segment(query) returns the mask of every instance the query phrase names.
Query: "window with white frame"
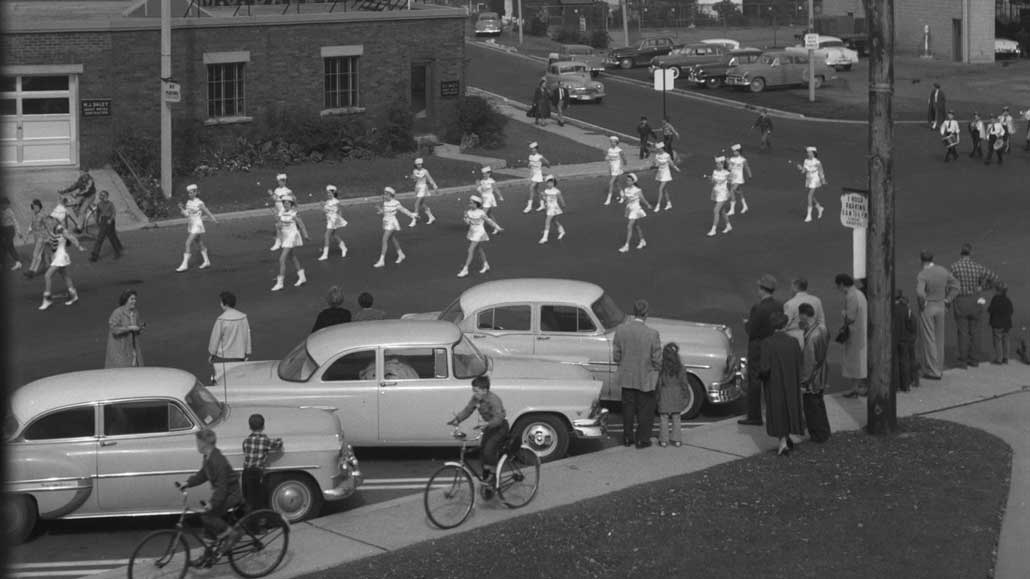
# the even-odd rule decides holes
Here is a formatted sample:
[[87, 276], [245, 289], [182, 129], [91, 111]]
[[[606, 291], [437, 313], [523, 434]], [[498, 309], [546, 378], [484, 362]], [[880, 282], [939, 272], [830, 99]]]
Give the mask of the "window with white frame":
[[328, 110], [343, 109], [357, 109], [361, 107], [359, 84], [359, 70], [360, 58], [363, 53], [363, 45], [339, 46], [322, 47], [321, 52], [324, 65], [324, 108]]
[[215, 63], [207, 65], [208, 83], [207, 97], [208, 105], [208, 118], [241, 117], [246, 115], [245, 82], [245, 62], [233, 62], [231, 63]]

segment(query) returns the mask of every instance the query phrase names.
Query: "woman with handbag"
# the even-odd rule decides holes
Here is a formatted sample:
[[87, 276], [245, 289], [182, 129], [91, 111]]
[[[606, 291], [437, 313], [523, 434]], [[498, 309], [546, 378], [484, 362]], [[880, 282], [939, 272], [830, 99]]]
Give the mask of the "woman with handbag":
[[550, 107], [551, 99], [550, 92], [547, 87], [545, 79], [541, 79], [534, 93], [531, 110], [535, 125], [544, 125], [546, 120], [550, 118]]
[[836, 288], [843, 294], [843, 324], [835, 339], [843, 348], [841, 370], [843, 378], [851, 382], [851, 389], [843, 396], [850, 398], [868, 395], [868, 388], [866, 381], [868, 370], [867, 353], [868, 307], [866, 298], [855, 286], [854, 280], [850, 275], [842, 273], [835, 277]]

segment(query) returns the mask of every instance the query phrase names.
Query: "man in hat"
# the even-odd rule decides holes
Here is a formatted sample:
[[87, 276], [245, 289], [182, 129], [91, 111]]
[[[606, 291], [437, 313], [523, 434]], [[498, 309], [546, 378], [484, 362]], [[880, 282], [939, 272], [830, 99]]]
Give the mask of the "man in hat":
[[930, 94], [928, 104], [928, 120], [931, 130], [937, 130], [938, 126], [943, 122], [946, 109], [946, 98], [939, 84], [935, 82]]
[[972, 146], [969, 158], [983, 158], [982, 141], [985, 135], [985, 129], [984, 124], [977, 112], [974, 112], [971, 121], [969, 122], [968, 129], [970, 134]]
[[756, 284], [759, 301], [751, 307], [748, 317], [744, 321], [748, 338], [747, 361], [748, 368], [747, 385], [747, 416], [743, 419], [738, 420], [738, 424], [759, 426], [763, 424], [762, 415], [762, 383], [759, 375], [762, 341], [774, 333], [771, 316], [774, 312], [783, 313], [783, 304], [774, 297], [777, 281], [771, 274], [763, 274]]
[[984, 163], [988, 165], [991, 164], [992, 156], [997, 155], [999, 165], [1003, 165], [1003, 157], [1005, 142], [1005, 127], [998, 117], [991, 117], [987, 124], [987, 134], [988, 138], [987, 149], [987, 156]]
[[[618, 185], [627, 162], [624, 152], [619, 145], [619, 138], [614, 135], [609, 136], [610, 145], [606, 152], [605, 160], [608, 164], [610, 177], [607, 195], [604, 205], [610, 205], [612, 200], [613, 194]], [[623, 200], [620, 186], [618, 202], [619, 200], [620, 204]]]
[[940, 125], [940, 132], [946, 147], [946, 152], [943, 161], [948, 162], [952, 158], [958, 161], [958, 149], [960, 128], [953, 111], [947, 112], [947, 119]]
[[656, 409], [655, 391], [662, 360], [662, 347], [659, 333], [645, 324], [649, 308], [646, 300], [638, 299], [634, 304], [632, 317], [627, 317], [625, 321], [616, 328], [613, 340], [613, 359], [617, 366], [614, 382], [621, 390], [623, 427], [623, 442], [625, 446], [636, 445], [637, 449], [652, 446], [650, 441]]
[[773, 124], [766, 109], [762, 109], [752, 128], [759, 130], [761, 135], [760, 150], [764, 151], [771, 148], [771, 134], [773, 130]]
[[644, 159], [648, 157], [650, 153], [650, 141], [656, 137], [653, 129], [649, 124], [647, 116], [641, 116], [637, 128], [638, 136], [640, 145], [639, 148], [639, 158]]
[[940, 380], [944, 369], [944, 356], [946, 324], [946, 311], [959, 291], [959, 283], [953, 274], [945, 268], [934, 263], [933, 253], [923, 250], [921, 254], [922, 269], [917, 275], [916, 295], [919, 314], [919, 336], [921, 365], [923, 377], [932, 380]]

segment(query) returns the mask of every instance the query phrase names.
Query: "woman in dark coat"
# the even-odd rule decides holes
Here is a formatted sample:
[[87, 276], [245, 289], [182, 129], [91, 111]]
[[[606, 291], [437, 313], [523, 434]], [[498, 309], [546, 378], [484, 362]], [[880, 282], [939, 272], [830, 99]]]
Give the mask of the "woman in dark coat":
[[546, 85], [546, 81], [541, 79], [534, 93], [532, 102], [535, 114], [531, 115], [534, 117], [534, 124], [540, 125], [544, 121], [550, 118], [551, 95]]
[[767, 413], [766, 420], [767, 434], [780, 439], [777, 454], [784, 456], [794, 447], [790, 435], [803, 435], [800, 385], [803, 357], [798, 341], [784, 331], [788, 318], [783, 312], [774, 312], [769, 318], [776, 333], [762, 341], [759, 374], [763, 381], [763, 393]]

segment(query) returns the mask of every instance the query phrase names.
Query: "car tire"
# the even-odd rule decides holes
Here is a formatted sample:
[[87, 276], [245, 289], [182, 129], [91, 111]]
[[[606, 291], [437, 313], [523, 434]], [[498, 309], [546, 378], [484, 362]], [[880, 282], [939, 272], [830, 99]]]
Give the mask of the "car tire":
[[820, 75], [816, 75], [814, 85], [816, 89], [818, 89], [822, 87], [825, 81], [825, 80], [824, 76]]
[[706, 79], [705, 78], [705, 82], [704, 86], [711, 89], [715, 89], [720, 88], [723, 84], [723, 80], [718, 77], [710, 77]]
[[570, 441], [569, 429], [562, 420], [554, 416], [538, 414], [523, 417], [517, 420], [512, 430], [514, 436], [518, 437], [522, 444], [533, 450], [539, 457], [542, 462], [550, 462], [564, 457], [567, 453]]
[[756, 77], [750, 81], [748, 87], [751, 93], [759, 93], [763, 91], [766, 87], [766, 80], [762, 77]]
[[846, 72], [850, 72], [853, 68], [853, 64], [847, 64], [842, 66], [839, 70], [841, 70]]
[[311, 518], [318, 515], [322, 509], [323, 499], [319, 486], [306, 474], [277, 474], [269, 477], [266, 487], [268, 491], [268, 504], [271, 509], [277, 512], [291, 524]]
[[5, 495], [3, 501], [4, 502], [3, 511], [5, 523], [4, 539], [8, 545], [15, 545], [23, 543], [30, 537], [36, 526], [38, 519], [38, 510], [34, 499], [27, 495]]
[[619, 63], [620, 68], [625, 69], [629, 69], [633, 68], [634, 64], [633, 60], [629, 58], [622, 58]]
[[672, 66], [667, 68], [674, 71], [674, 78], [678, 79], [679, 77], [683, 75], [683, 71], [681, 67], [679, 66]]
[[685, 408], [681, 414], [682, 420], [690, 420], [697, 417], [700, 413], [707, 399], [703, 382], [696, 376], [692, 374], [688, 374], [688, 391], [690, 397]]
[[601, 98], [596, 98], [593, 102], [598, 105], [602, 104], [603, 100], [603, 97], [599, 97]]

